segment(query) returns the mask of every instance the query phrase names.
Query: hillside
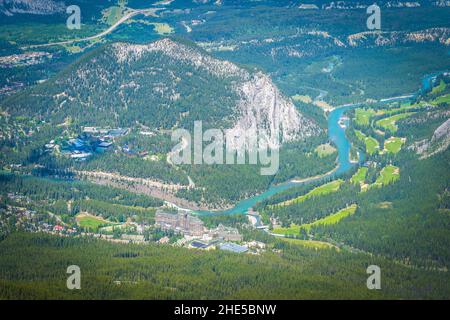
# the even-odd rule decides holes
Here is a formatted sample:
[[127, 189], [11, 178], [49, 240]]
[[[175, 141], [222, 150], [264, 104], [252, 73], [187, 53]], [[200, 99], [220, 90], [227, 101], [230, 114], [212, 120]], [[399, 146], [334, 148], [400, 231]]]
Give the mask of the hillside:
[[[357, 0], [0, 0], [0, 299], [183, 299], [216, 300], [281, 299], [450, 299], [450, 4], [450, 0], [379, 0]], [[67, 6], [80, 6], [81, 29], [67, 28]], [[235, 304], [232, 300], [234, 316], [266, 302]], [[285, 304], [275, 302], [281, 316]], [[180, 306], [194, 305], [175, 301]]]
[[109, 126], [130, 127], [140, 124], [155, 129], [170, 129], [178, 127], [191, 128], [195, 120], [202, 120], [205, 127], [244, 129], [252, 128], [267, 129], [272, 136], [279, 129], [284, 141], [291, 141], [317, 134], [320, 130], [317, 125], [298, 112], [291, 101], [285, 98], [267, 76], [260, 72], [248, 71], [229, 62], [216, 59], [195, 47], [168, 39], [164, 39], [144, 45], [117, 43], [105, 46], [86, 55], [51, 80], [4, 102], [2, 109], [12, 114], [38, 116], [54, 123], [63, 123], [68, 116], [76, 124], [88, 126]]
[[[243, 130], [254, 129], [265, 133], [272, 147], [290, 144], [293, 153], [299, 146], [312, 150], [326, 139], [325, 132], [316, 123], [299, 112], [290, 99], [284, 96], [267, 75], [255, 69], [241, 67], [228, 61], [217, 59], [189, 42], [165, 38], [148, 44], [114, 43], [100, 47], [84, 55], [50, 80], [26, 90], [5, 100], [0, 107], [5, 113], [4, 131], [10, 136], [3, 144], [4, 151], [3, 166], [19, 162], [23, 167], [37, 164], [51, 170], [72, 170], [98, 183], [111, 183], [112, 177], [129, 185], [130, 177], [147, 180], [133, 189], [191, 208], [215, 208], [219, 203], [222, 208], [238, 200], [266, 189], [274, 177], [260, 177], [259, 165], [224, 167], [201, 166], [178, 168], [172, 164], [169, 154], [176, 143], [170, 141], [172, 130], [185, 127], [192, 134], [195, 121], [202, 120], [203, 130], [211, 128], [228, 130], [237, 138]], [[72, 152], [69, 160], [64, 151], [87, 128], [127, 128], [128, 135], [114, 138], [114, 150], [94, 157], [86, 161], [76, 161], [77, 154]], [[334, 165], [335, 154], [326, 157], [312, 156], [296, 152], [294, 156], [285, 154], [283, 147], [277, 181], [284, 181], [300, 175], [304, 177], [329, 171]], [[30, 136], [18, 140], [12, 137], [21, 132], [23, 119], [32, 119]], [[44, 145], [53, 146], [52, 140], [58, 145], [49, 154]], [[95, 147], [82, 150], [84, 154], [95, 153]], [[105, 173], [100, 181], [93, 171]], [[292, 161], [299, 162], [297, 166], [291, 166]], [[95, 145], [95, 139], [87, 144]]]

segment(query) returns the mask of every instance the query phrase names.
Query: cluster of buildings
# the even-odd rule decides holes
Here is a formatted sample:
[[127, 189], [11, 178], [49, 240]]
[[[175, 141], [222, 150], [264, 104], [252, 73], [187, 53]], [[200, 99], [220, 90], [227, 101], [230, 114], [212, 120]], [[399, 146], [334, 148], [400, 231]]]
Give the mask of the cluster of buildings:
[[43, 232], [62, 235], [72, 235], [77, 233], [77, 230], [64, 225], [58, 222], [58, 218], [51, 214], [50, 213], [46, 215], [39, 214], [34, 210], [29, 209], [23, 206], [32, 202], [28, 197], [18, 194], [8, 192], [7, 197], [15, 202], [19, 203], [19, 206], [9, 204], [2, 208], [0, 208], [0, 235], [4, 235], [18, 229], [29, 232]]
[[221, 223], [217, 228], [208, 230], [208, 231], [204, 237], [204, 238], [209, 239], [222, 239], [226, 241], [234, 241], [239, 242], [243, 239], [241, 234], [239, 234], [238, 229], [224, 226]]
[[[59, 151], [64, 154], [77, 161], [84, 161], [95, 154], [102, 153], [111, 148], [114, 144], [116, 138], [127, 135], [131, 130], [127, 128], [116, 128], [84, 127], [82, 133], [75, 138], [66, 139], [59, 145], [53, 139], [45, 145], [45, 150], [48, 152], [55, 150]], [[155, 161], [160, 159], [154, 155], [149, 155], [149, 152], [136, 150], [131, 146], [127, 144], [118, 147], [115, 152], [121, 152], [128, 156], [136, 156], [147, 159]], [[152, 136], [156, 134], [151, 131], [140, 131], [140, 135]]]
[[84, 127], [83, 129], [83, 133], [89, 134], [96, 137], [100, 138], [109, 139], [113, 139], [120, 136], [126, 135], [129, 131], [129, 129], [125, 128], [115, 128], [111, 129], [109, 128], [89, 127]]
[[179, 233], [190, 236], [197, 237], [201, 237], [205, 230], [203, 223], [200, 219], [189, 214], [185, 211], [181, 210], [176, 214], [165, 212], [161, 210], [157, 210], [155, 216], [155, 225], [164, 230], [172, 230]]
[[47, 151], [51, 151], [56, 148], [60, 148], [62, 153], [67, 155], [71, 158], [78, 161], [84, 161], [96, 153], [103, 153], [111, 147], [115, 138], [126, 135], [129, 131], [128, 129], [117, 128], [113, 129], [109, 129], [93, 127], [84, 127], [82, 134], [75, 138], [72, 138], [62, 143], [62, 147], [57, 145], [54, 140], [53, 140], [44, 146]]
[[[166, 212], [162, 210], [157, 210], [155, 217], [155, 227], [162, 230], [170, 231], [184, 236], [172, 245], [195, 249], [208, 250], [222, 250], [237, 253], [244, 253], [259, 254], [265, 250], [265, 243], [255, 241], [243, 242], [243, 238], [236, 228], [228, 227], [221, 224], [215, 228], [209, 229], [205, 227], [203, 221], [185, 211], [180, 210], [176, 213]], [[32, 210], [22, 207], [7, 205], [6, 208], [0, 208], [0, 234], [7, 234], [11, 231], [19, 227], [23, 230], [31, 232], [44, 232], [62, 236], [90, 236], [112, 242], [121, 243], [132, 243], [143, 244], [148, 243], [144, 235], [145, 227], [133, 222], [128, 223], [125, 225], [134, 227], [131, 233], [126, 231], [117, 236], [111, 233], [91, 233], [81, 232], [74, 227], [64, 224], [56, 215], [49, 213], [47, 217], [43, 217]], [[31, 201], [27, 197], [19, 194], [11, 193], [7, 195], [10, 199], [22, 204], [25, 204]], [[163, 244], [169, 244], [171, 240], [167, 235], [159, 239], [158, 243]], [[10, 224], [12, 220], [14, 225]]]
[[124, 234], [120, 235], [117, 239], [114, 235], [110, 234], [88, 233], [81, 233], [82, 236], [89, 236], [103, 240], [109, 241], [110, 242], [126, 244], [132, 243], [137, 244], [143, 244], [147, 243], [144, 236], [144, 235], [137, 234], [139, 235], [131, 234]]
[[[243, 238], [236, 228], [228, 227], [220, 224], [215, 228], [209, 229], [204, 226], [203, 221], [196, 217], [191, 215], [187, 211], [181, 210], [176, 213], [165, 212], [162, 210], [157, 210], [155, 217], [155, 225], [162, 230], [170, 230], [185, 236], [174, 244], [177, 245], [195, 249], [210, 250], [218, 249], [238, 253], [258, 253], [265, 249], [265, 244], [260, 242], [253, 241], [242, 244]], [[160, 239], [159, 243], [168, 243], [167, 237]]]
[[0, 57], [0, 68], [4, 68], [21, 67], [33, 65], [41, 63], [48, 59], [52, 58], [52, 54], [45, 52], [27, 52], [29, 53], [16, 54]]
[[25, 231], [32, 232], [36, 232], [40, 229], [35, 220], [36, 213], [35, 211], [15, 206], [8, 205], [4, 208], [0, 208], [0, 235], [5, 235], [9, 234], [13, 230], [19, 228]]
[[157, 210], [155, 216], [155, 226], [156, 226], [163, 230], [171, 230], [191, 238], [200, 238], [207, 241], [216, 239], [220, 239], [228, 241], [242, 241], [242, 237], [236, 228], [227, 227], [220, 224], [217, 228], [211, 229], [207, 229], [204, 225], [203, 221], [183, 210], [179, 210], [178, 213], [173, 213], [165, 212], [162, 210]]

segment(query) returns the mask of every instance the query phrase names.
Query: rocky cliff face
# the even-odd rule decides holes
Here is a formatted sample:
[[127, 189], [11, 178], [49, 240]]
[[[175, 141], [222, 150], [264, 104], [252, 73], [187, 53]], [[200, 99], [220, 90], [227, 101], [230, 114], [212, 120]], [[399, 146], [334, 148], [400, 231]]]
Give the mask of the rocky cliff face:
[[417, 142], [411, 147], [420, 155], [422, 159], [426, 158], [438, 153], [446, 150], [450, 145], [450, 117], [436, 129], [432, 135], [431, 139], [425, 139]]
[[241, 131], [249, 129], [266, 133], [270, 147], [273, 148], [278, 147], [280, 142], [292, 141], [312, 135], [316, 134], [320, 131], [317, 126], [298, 112], [292, 102], [284, 97], [268, 76], [260, 72], [252, 76], [246, 81], [238, 85], [236, 89], [239, 93], [240, 100], [238, 104], [238, 111], [240, 116], [232, 130], [237, 134]]
[[204, 128], [232, 129], [237, 135], [240, 130], [264, 130], [267, 134], [270, 144], [273, 148], [283, 142], [291, 141], [318, 134], [321, 129], [311, 120], [302, 115], [290, 100], [283, 95], [268, 76], [255, 70], [244, 69], [228, 61], [217, 59], [196, 46], [167, 39], [163, 39], [151, 43], [142, 45], [124, 43], [117, 43], [103, 47], [87, 54], [45, 85], [37, 86], [25, 95], [11, 98], [5, 106], [9, 112], [39, 117], [57, 123], [62, 123], [69, 117], [81, 125], [92, 126], [112, 126], [131, 127], [142, 125], [156, 129], [193, 128], [194, 121], [202, 120]]
[[445, 150], [450, 146], [450, 118], [449, 118], [441, 125], [436, 129], [430, 141], [430, 146], [432, 146], [426, 149], [430, 149], [432, 150], [427, 150], [431, 156], [431, 154], [433, 154], [444, 151]]
[[253, 72], [240, 68], [230, 62], [216, 59], [196, 48], [178, 43], [168, 39], [164, 39], [145, 45], [115, 44], [114, 48], [118, 63], [136, 63], [141, 59], [145, 59], [146, 54], [157, 52], [184, 64], [188, 64], [196, 68], [212, 74], [219, 78], [231, 79], [233, 83], [232, 89], [239, 97], [234, 109], [235, 119], [234, 124], [231, 129], [238, 137], [241, 131], [251, 130], [262, 131], [266, 133], [271, 147], [277, 147], [280, 143], [299, 139], [318, 134], [321, 130], [316, 124], [302, 115], [288, 98], [284, 97], [269, 77], [261, 72]]

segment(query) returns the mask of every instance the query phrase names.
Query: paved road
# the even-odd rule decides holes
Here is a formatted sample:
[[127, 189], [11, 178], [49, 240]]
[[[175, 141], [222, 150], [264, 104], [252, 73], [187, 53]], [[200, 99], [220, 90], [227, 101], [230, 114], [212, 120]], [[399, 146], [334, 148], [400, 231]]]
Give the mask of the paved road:
[[156, 11], [161, 10], [161, 8], [152, 8], [148, 9], [134, 10], [124, 16], [114, 24], [104, 31], [98, 34], [84, 38], [68, 40], [43, 44], [33, 45], [22, 47], [22, 49], [36, 48], [52, 46], [57, 45], [61, 45], [70, 44], [76, 42], [81, 42], [88, 41], [96, 39], [103, 37], [107, 35], [113, 31], [123, 23], [129, 19], [139, 14], [143, 14], [152, 15], [156, 17]]

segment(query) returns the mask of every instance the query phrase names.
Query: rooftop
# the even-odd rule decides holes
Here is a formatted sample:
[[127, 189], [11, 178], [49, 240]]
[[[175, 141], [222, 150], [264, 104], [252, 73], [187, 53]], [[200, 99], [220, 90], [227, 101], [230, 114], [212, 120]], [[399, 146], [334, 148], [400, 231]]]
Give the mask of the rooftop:
[[204, 242], [197, 241], [193, 241], [191, 244], [191, 246], [195, 248], [204, 249], [208, 247], [208, 244], [202, 243]]
[[229, 251], [237, 253], [243, 253], [249, 250], [248, 249], [246, 246], [242, 246], [234, 243], [228, 242], [226, 242], [222, 244], [218, 247], [222, 250]]

